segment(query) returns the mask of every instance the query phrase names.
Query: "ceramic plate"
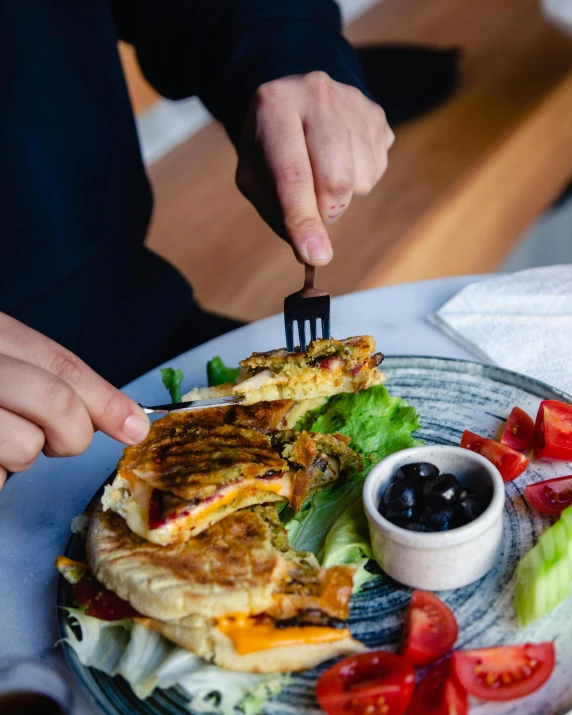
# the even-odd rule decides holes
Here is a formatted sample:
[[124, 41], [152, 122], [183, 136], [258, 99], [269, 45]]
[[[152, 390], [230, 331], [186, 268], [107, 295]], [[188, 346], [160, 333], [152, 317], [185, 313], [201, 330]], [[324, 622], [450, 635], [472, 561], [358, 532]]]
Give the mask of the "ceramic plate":
[[[572, 464], [535, 461], [523, 475], [506, 487], [504, 548], [500, 560], [490, 573], [480, 581], [464, 588], [439, 594], [454, 611], [460, 626], [459, 648], [480, 647], [517, 642], [552, 640], [556, 643], [558, 663], [548, 684], [530, 697], [507, 703], [471, 702], [470, 715], [560, 715], [572, 707], [572, 679], [569, 672], [572, 659], [572, 598], [524, 630], [519, 630], [515, 622], [513, 602], [516, 563], [533, 545], [538, 535], [550, 522], [530, 510], [523, 496], [526, 483], [572, 473]], [[534, 416], [542, 399], [561, 399], [572, 401], [571, 397], [542, 383], [506, 370], [465, 361], [415, 357], [393, 357], [383, 362], [389, 393], [402, 397], [418, 410], [422, 427], [417, 436], [429, 443], [458, 445], [465, 428], [493, 438], [515, 404]], [[382, 574], [353, 598], [349, 625], [354, 636], [370, 647], [394, 649], [399, 643], [404, 614], [411, 592]], [[145, 701], [139, 701], [122, 678], [110, 678], [99, 671], [82, 667], [71, 649], [66, 646], [66, 655], [73, 671], [104, 712], [110, 715], [188, 713], [184, 692], [176, 688], [156, 692]], [[291, 715], [320, 712], [314, 697], [314, 684], [320, 669], [294, 675], [289, 686], [265, 708], [266, 715]], [[66, 554], [72, 558], [82, 557], [83, 541], [72, 536]], [[60, 605], [70, 605], [71, 594], [64, 581], [60, 579], [58, 601]], [[64, 615], [59, 615], [61, 629]]]

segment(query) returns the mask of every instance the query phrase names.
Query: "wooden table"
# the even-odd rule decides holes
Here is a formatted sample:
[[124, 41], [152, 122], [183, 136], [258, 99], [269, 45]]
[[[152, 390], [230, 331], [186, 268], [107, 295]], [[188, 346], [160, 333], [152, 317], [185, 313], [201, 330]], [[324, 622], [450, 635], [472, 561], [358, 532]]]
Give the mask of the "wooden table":
[[[319, 271], [319, 285], [334, 295], [396, 282], [494, 270], [513, 248], [525, 228], [550, 205], [572, 176], [572, 42], [544, 21], [538, 0], [481, 0], [471, 3], [455, 0], [385, 0], [348, 28], [348, 37], [357, 44], [392, 41], [424, 42], [439, 46], [460, 45], [464, 50], [460, 88], [448, 102], [424, 117], [399, 127], [386, 176], [367, 198], [354, 200], [343, 218], [330, 229], [335, 251], [333, 264]], [[302, 272], [288, 248], [273, 235], [234, 186], [235, 154], [220, 127], [213, 123], [150, 168], [156, 195], [156, 211], [149, 244], [180, 267], [193, 283], [199, 298], [207, 308], [250, 321], [280, 311], [283, 296], [302, 286]]]

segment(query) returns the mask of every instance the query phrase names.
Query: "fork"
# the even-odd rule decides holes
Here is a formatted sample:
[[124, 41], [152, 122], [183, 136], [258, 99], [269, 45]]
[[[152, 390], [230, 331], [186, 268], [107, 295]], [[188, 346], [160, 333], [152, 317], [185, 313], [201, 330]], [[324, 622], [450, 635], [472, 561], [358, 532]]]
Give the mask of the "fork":
[[305, 322], [309, 321], [311, 340], [317, 340], [317, 321], [321, 319], [322, 329], [322, 339], [330, 339], [330, 298], [329, 294], [314, 287], [315, 273], [315, 267], [305, 263], [305, 279], [304, 286], [301, 290], [286, 297], [284, 301], [284, 315], [287, 351], [294, 352], [294, 321], [298, 324], [299, 345], [301, 353], [306, 351], [306, 335]]

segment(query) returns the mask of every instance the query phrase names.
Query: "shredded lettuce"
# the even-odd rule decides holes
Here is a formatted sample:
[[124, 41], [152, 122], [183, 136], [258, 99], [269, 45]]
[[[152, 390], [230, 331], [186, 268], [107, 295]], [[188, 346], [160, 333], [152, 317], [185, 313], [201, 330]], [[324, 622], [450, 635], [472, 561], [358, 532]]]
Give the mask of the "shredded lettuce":
[[260, 675], [243, 672], [224, 670], [216, 666], [206, 665], [200, 669], [180, 680], [179, 685], [192, 697], [190, 706], [196, 713], [220, 713], [220, 715], [234, 715], [236, 707], [250, 715], [257, 715], [261, 712], [266, 701], [281, 690], [285, 682], [285, 677], [280, 675]]
[[269, 676], [262, 676], [263, 678], [257, 685], [253, 684], [246, 696], [240, 703], [240, 709], [247, 715], [257, 715], [262, 712], [265, 704], [269, 699], [280, 693], [283, 688], [287, 685], [291, 677], [287, 674], [276, 674]]
[[[259, 715], [268, 699], [280, 692], [287, 680], [287, 675], [261, 675], [231, 671], [208, 664], [199, 657], [173, 644], [157, 632], [129, 620], [108, 622], [88, 616], [78, 609], [66, 608], [69, 616], [64, 640], [71, 646], [84, 666], [96, 668], [111, 676], [122, 675], [138, 698], [145, 699], [157, 688], [168, 688], [177, 685], [184, 689], [190, 699], [189, 709], [197, 713], [210, 713], [214, 715], [235, 715], [236, 710], [241, 710], [248, 715]], [[74, 632], [78, 627], [80, 631], [80, 637]]]
[[[130, 639], [131, 620], [105, 621], [86, 615], [83, 611], [75, 608], [64, 608], [68, 613], [68, 621], [65, 626], [66, 636], [63, 640], [72, 647], [81, 663], [87, 667], [94, 667], [110, 675], [114, 673], [125, 651]], [[80, 628], [81, 638], [77, 636], [73, 626]]]
[[178, 403], [182, 401], [181, 396], [181, 385], [183, 378], [183, 373], [181, 369], [174, 369], [170, 367], [168, 368], [162, 368], [161, 371], [162, 381], [164, 385], [169, 392], [172, 403]]
[[359, 567], [354, 577], [354, 591], [376, 576], [367, 571], [365, 567], [372, 554], [366, 517], [362, 504], [362, 492], [363, 482], [373, 464], [392, 453], [420, 444], [411, 434], [419, 427], [418, 414], [403, 399], [391, 396], [383, 386], [376, 386], [356, 394], [341, 394], [330, 398], [326, 404], [304, 416], [296, 428], [323, 433], [340, 432], [350, 437], [352, 447], [366, 456], [366, 470], [354, 475], [343, 485], [316, 494], [308, 500], [301, 511], [294, 515], [285, 511], [283, 515], [291, 542], [295, 548], [315, 552], [323, 566], [353, 564]]
[[134, 622], [128, 645], [113, 674], [123, 676], [139, 699], [146, 699], [159, 684], [158, 675], [158, 670], [176, 647], [159, 633]]
[[239, 368], [234, 368], [226, 366], [220, 357], [213, 357], [207, 364], [207, 372], [208, 386], [211, 387], [230, 382], [235, 382], [239, 373]]

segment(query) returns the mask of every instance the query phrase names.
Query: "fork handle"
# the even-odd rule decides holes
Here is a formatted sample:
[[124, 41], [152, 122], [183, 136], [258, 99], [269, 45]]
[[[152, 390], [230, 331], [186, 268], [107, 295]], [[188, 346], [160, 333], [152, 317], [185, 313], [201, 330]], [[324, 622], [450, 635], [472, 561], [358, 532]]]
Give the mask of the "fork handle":
[[305, 274], [304, 289], [310, 289], [314, 288], [315, 276], [315, 266], [305, 263]]
[[302, 289], [299, 293], [300, 298], [312, 298], [324, 295], [324, 292], [315, 288], [314, 284], [316, 267], [308, 264], [304, 264], [305, 268], [305, 274], [304, 285]]

